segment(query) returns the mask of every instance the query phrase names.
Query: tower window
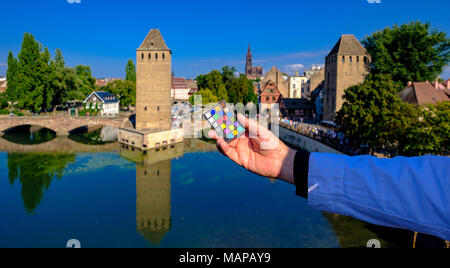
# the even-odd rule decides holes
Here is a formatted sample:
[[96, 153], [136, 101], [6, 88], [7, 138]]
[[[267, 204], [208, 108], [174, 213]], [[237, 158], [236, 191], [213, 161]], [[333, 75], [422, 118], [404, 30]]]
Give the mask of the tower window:
[[151, 53], [148, 54], [148, 58], [150, 61], [151, 57]]
[[345, 56], [342, 56], [342, 62], [345, 63]]
[[162, 57], [164, 60], [165, 58], [165, 54], [163, 52]]
[[160, 111], [160, 107], [158, 105], [157, 110], [158, 111]]
[[147, 111], [147, 107], [145, 107], [144, 110]]
[[156, 52], [155, 57], [155, 59], [158, 59], [158, 54]]
[[142, 60], [144, 59], [144, 53], [141, 54]]
[[357, 62], [361, 61], [360, 60], [359, 56], [357, 56]]
[[353, 61], [353, 59], [351, 55], [349, 58], [349, 62], [352, 63]]

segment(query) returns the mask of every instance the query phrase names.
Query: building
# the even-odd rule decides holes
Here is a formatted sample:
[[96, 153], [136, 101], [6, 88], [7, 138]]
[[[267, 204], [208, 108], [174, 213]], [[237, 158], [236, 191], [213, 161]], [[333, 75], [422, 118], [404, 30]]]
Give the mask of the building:
[[293, 76], [289, 77], [289, 92], [287, 98], [300, 98], [304, 97], [305, 88], [308, 82], [308, 77], [304, 76], [300, 76], [298, 72], [296, 72], [295, 76]]
[[278, 89], [275, 82], [269, 80], [264, 84], [262, 90], [261, 88], [258, 100], [260, 107], [260, 111], [262, 111], [266, 113], [267, 114], [271, 112], [274, 108], [280, 109], [281, 99], [282, 101], [282, 95], [280, 91]]
[[248, 79], [253, 80], [255, 80], [261, 78], [263, 75], [263, 71], [262, 66], [259, 66], [253, 67], [252, 62], [252, 54], [250, 46], [250, 44], [249, 44], [246, 58], [246, 62], [245, 73]]
[[196, 80], [192, 79], [187, 79], [187, 83], [189, 88], [191, 89], [189, 93], [189, 96], [191, 96], [196, 93], [198, 92], [198, 85]]
[[314, 120], [319, 122], [322, 121], [323, 117], [323, 83], [313, 91], [311, 93], [311, 100], [314, 104], [315, 108], [315, 116]]
[[416, 105], [433, 104], [443, 101], [450, 101], [450, 80], [448, 80], [444, 83], [434, 82], [433, 83], [425, 82], [409, 82], [405, 89], [400, 92], [399, 93], [400, 98], [405, 102]]
[[114, 116], [119, 114], [120, 105], [120, 101], [116, 97], [116, 96], [108, 92], [102, 91], [94, 91], [84, 100], [83, 105], [86, 109], [90, 109], [95, 108], [100, 109], [101, 116]]
[[123, 127], [119, 129], [119, 142], [143, 150], [149, 150], [153, 148], [166, 147], [183, 141], [184, 132], [183, 128], [172, 129], [172, 116], [171, 112], [172, 100], [171, 94], [172, 82], [172, 52], [167, 46], [159, 30], [153, 28], [136, 51], [136, 114], [135, 118], [123, 123]]
[[289, 96], [289, 81], [288, 76], [283, 73], [276, 68], [276, 66], [273, 66], [266, 74], [262, 79], [260, 83], [264, 86], [263, 87], [270, 81], [274, 82], [276, 87], [284, 98], [288, 98]]
[[342, 36], [328, 55], [325, 60], [325, 81], [324, 85], [325, 89], [324, 94], [324, 121], [335, 121], [336, 112], [342, 108], [344, 91], [348, 88], [352, 86], [363, 82], [366, 76], [369, 72], [369, 66], [371, 61], [371, 57], [367, 51], [355, 37], [354, 35], [342, 35]]
[[1, 93], [5, 92], [7, 88], [7, 84], [6, 77], [0, 77], [0, 93]]
[[323, 67], [317, 66], [312, 68], [316, 70], [308, 74], [311, 76], [308, 76], [306, 72], [305, 71], [305, 76], [309, 77], [308, 87], [308, 89], [306, 93], [307, 97], [310, 97], [312, 93], [313, 92], [319, 88], [322, 88], [324, 83], [325, 75], [325, 70]]
[[283, 117], [287, 117], [288, 119], [296, 121], [311, 120], [315, 120], [315, 108], [314, 104], [311, 100], [304, 98], [283, 98], [281, 101], [281, 105], [280, 107]]
[[95, 85], [99, 87], [102, 87], [108, 85], [108, 84], [117, 80], [122, 80], [124, 79], [114, 78], [99, 78], [97, 79], [96, 80]]
[[189, 101], [190, 93], [192, 89], [188, 84], [186, 79], [184, 78], [177, 78], [173, 75], [172, 75], [171, 96], [173, 101], [176, 102], [185, 102]]

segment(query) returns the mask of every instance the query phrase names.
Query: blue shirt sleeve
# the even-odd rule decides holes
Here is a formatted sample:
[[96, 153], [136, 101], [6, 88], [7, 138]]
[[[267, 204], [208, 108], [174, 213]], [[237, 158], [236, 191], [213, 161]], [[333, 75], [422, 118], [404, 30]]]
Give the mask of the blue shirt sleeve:
[[450, 240], [450, 158], [437, 156], [412, 157], [414, 158], [399, 157], [392, 159], [381, 159], [369, 156], [361, 156], [353, 157], [342, 155], [312, 153], [310, 159], [308, 182], [308, 200], [311, 207], [319, 210], [353, 217], [377, 225], [405, 229], [439, 237], [445, 240]]

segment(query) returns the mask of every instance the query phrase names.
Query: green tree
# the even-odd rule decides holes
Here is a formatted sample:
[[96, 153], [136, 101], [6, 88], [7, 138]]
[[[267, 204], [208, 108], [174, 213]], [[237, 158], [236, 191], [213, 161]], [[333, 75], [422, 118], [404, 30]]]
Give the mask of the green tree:
[[136, 68], [134, 63], [132, 59], [128, 60], [126, 67], [126, 80], [131, 82], [136, 83]]
[[219, 101], [218, 97], [214, 95], [212, 91], [208, 89], [203, 89], [201, 90], [200, 90], [195, 94], [190, 97], [190, 102], [191, 104], [195, 104], [194, 101], [194, 99], [196, 95], [200, 95], [202, 98], [202, 104], [205, 105], [212, 103], [216, 103]]
[[362, 42], [372, 57], [372, 65], [371, 63], [372, 74], [391, 74], [393, 81], [400, 81], [404, 85], [409, 81], [434, 81], [443, 71], [450, 61], [450, 54], [449, 50], [450, 44], [450, 40], [445, 32], [440, 32], [431, 28], [430, 23], [412, 22], [400, 26], [396, 25], [391, 28], [386, 28], [371, 35], [365, 38]]
[[407, 128], [402, 131], [400, 147], [400, 154], [407, 156], [417, 156], [429, 154], [444, 155], [450, 155], [450, 143], [449, 139], [450, 135], [450, 102], [446, 101], [435, 104], [430, 104], [422, 106], [414, 107], [414, 112], [412, 118], [412, 122]]
[[90, 94], [95, 90], [95, 85], [96, 79], [92, 76], [92, 72], [89, 66], [79, 65], [75, 67], [76, 74], [80, 82], [79, 86], [78, 91], [86, 97]]
[[401, 137], [399, 130], [407, 128], [411, 121], [411, 107], [407, 104], [402, 102], [397, 93], [402, 88], [402, 84], [398, 82], [394, 82], [389, 75], [369, 75], [363, 83], [358, 85], [353, 86], [346, 90], [344, 96], [345, 101], [342, 108], [338, 113], [336, 123], [341, 126], [341, 130], [354, 145], [368, 145], [372, 151], [386, 151], [392, 154], [396, 153]]
[[118, 97], [122, 106], [125, 106], [136, 105], [136, 86], [134, 82], [127, 80], [124, 81], [120, 80], [115, 80], [102, 88], [102, 89], [111, 93]]
[[43, 65], [43, 61], [41, 53], [41, 47], [35, 40], [31, 34], [26, 33], [23, 40], [21, 50], [18, 56], [18, 74], [16, 82], [17, 82], [17, 99], [19, 107], [30, 109], [34, 111], [39, 111], [43, 102], [43, 95], [44, 87], [43, 80], [41, 76], [45, 70], [40, 69]]
[[6, 78], [7, 80], [8, 86], [6, 91], [7, 99], [12, 102], [17, 101], [19, 95], [18, 92], [17, 84], [18, 68], [18, 63], [12, 52], [10, 51], [8, 55], [8, 59], [7, 62], [8, 66], [6, 74]]

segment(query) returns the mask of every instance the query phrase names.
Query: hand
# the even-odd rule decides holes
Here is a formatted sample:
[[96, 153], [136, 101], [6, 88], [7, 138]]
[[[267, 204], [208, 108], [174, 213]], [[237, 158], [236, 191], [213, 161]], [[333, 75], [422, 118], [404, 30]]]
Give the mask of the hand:
[[218, 148], [221, 152], [239, 165], [257, 174], [265, 177], [282, 179], [287, 182], [294, 184], [294, 177], [293, 173], [294, 167], [294, 160], [296, 151], [289, 148], [282, 142], [269, 130], [261, 126], [256, 121], [251, 120], [238, 113], [238, 121], [246, 128], [246, 135], [234, 140], [229, 144], [222, 138], [218, 137], [217, 133], [213, 130], [209, 131], [209, 136], [217, 141]]

